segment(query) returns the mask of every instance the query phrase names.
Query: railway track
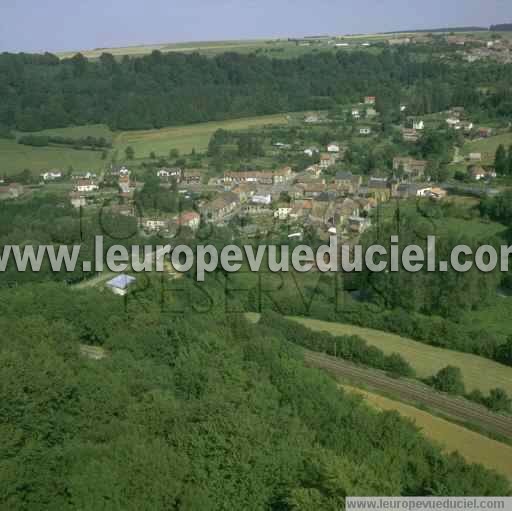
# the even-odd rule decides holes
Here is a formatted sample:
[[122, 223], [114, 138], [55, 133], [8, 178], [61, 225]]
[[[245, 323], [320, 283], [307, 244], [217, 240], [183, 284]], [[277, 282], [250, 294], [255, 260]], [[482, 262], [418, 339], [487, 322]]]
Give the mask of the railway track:
[[417, 381], [404, 379], [395, 379], [378, 370], [359, 367], [349, 362], [320, 353], [305, 350], [305, 361], [308, 366], [324, 369], [334, 375], [349, 378], [353, 381], [361, 383], [378, 390], [386, 391], [404, 399], [420, 403], [440, 412], [444, 415], [455, 420], [471, 424], [490, 432], [512, 439], [512, 417], [493, 413], [484, 407], [460, 397], [452, 396], [438, 392], [427, 386]]

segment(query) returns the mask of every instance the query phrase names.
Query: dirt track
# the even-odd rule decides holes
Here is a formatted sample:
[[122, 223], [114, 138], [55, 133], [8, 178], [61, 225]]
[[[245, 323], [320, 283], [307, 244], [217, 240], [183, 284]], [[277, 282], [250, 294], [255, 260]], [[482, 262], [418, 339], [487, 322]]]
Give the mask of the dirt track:
[[336, 376], [345, 377], [356, 383], [361, 383], [371, 388], [393, 394], [406, 400], [422, 404], [440, 412], [444, 415], [458, 421], [472, 424], [487, 431], [507, 437], [512, 439], [512, 417], [505, 416], [491, 412], [484, 407], [460, 397], [455, 397], [440, 393], [427, 386], [415, 381], [403, 379], [395, 379], [388, 376], [383, 372], [378, 370], [362, 368], [346, 361], [323, 354], [305, 350], [305, 362], [309, 366], [324, 369]]

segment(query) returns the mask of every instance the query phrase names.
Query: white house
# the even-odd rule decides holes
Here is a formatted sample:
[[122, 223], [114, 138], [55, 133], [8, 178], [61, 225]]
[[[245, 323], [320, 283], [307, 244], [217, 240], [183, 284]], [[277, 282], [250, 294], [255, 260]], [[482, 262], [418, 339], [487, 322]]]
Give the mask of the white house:
[[340, 148], [339, 144], [332, 142], [327, 147], [327, 151], [330, 153], [338, 153], [340, 152]]
[[251, 198], [251, 202], [254, 204], [270, 205], [272, 201], [272, 199], [271, 194], [260, 194], [258, 195], [253, 195]]
[[106, 283], [107, 287], [110, 288], [113, 293], [121, 296], [125, 296], [128, 292], [129, 287], [136, 282], [136, 278], [125, 274], [121, 274]]
[[360, 119], [361, 115], [359, 110], [357, 109], [352, 109], [352, 117], [355, 119]]
[[448, 118], [447, 117], [446, 122], [450, 128], [456, 129], [460, 129], [460, 120], [456, 118]]
[[274, 213], [274, 217], [280, 220], [287, 220], [289, 217], [292, 211], [292, 207], [288, 205], [283, 205], [278, 207]]
[[372, 134], [371, 133], [371, 128], [369, 127], [363, 127], [359, 129], [359, 134], [364, 136]]
[[413, 129], [420, 130], [424, 130], [424, 121], [422, 120], [416, 120], [414, 121], [413, 122]]
[[60, 179], [64, 176], [63, 175], [61, 171], [50, 171], [42, 174], [41, 177], [42, 177], [44, 181], [51, 181], [55, 180]]
[[305, 154], [310, 157], [313, 157], [314, 154], [319, 152], [320, 151], [316, 148], [312, 147], [313, 148], [308, 148], [304, 150], [304, 154]]
[[99, 187], [98, 186], [93, 180], [89, 179], [81, 179], [77, 182], [76, 189], [77, 192], [86, 193], [97, 191]]

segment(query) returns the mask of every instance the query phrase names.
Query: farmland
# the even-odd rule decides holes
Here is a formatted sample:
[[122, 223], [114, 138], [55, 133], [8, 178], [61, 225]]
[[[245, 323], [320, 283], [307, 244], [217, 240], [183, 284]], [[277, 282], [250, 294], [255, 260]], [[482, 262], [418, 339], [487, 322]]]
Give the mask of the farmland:
[[429, 377], [448, 365], [460, 367], [468, 392], [477, 389], [486, 392], [497, 387], [505, 389], [508, 394], [512, 393], [512, 368], [475, 355], [434, 347], [392, 334], [370, 329], [343, 324], [322, 321], [306, 318], [291, 318], [309, 328], [318, 331], [325, 331], [335, 335], [358, 335], [370, 344], [379, 348], [387, 354], [399, 353], [408, 361], [415, 370], [420, 378]]
[[476, 153], [482, 153], [483, 163], [488, 164], [493, 164], [495, 153], [499, 145], [501, 144], [507, 147], [512, 144], [512, 133], [506, 133], [483, 139], [468, 142], [463, 146], [463, 154]]
[[34, 147], [18, 144], [13, 140], [8, 140], [0, 139], [0, 175], [5, 175], [16, 174], [26, 169], [31, 171], [36, 174], [43, 170], [56, 169], [61, 169], [66, 170], [71, 167], [75, 170], [92, 171], [97, 171], [103, 168], [105, 163], [101, 158], [102, 154], [100, 151], [80, 150], [64, 147]]
[[458, 451], [468, 462], [479, 463], [504, 475], [512, 480], [512, 447], [503, 443], [494, 440], [421, 410], [413, 406], [350, 386], [342, 385], [345, 390], [362, 396], [367, 403], [380, 410], [389, 411], [395, 411], [414, 422], [423, 432], [429, 438], [441, 445], [445, 451], [450, 452]]
[[211, 136], [217, 129], [234, 130], [241, 130], [262, 127], [268, 125], [284, 125], [288, 123], [288, 116], [284, 114], [261, 116], [215, 122], [202, 123], [177, 127], [173, 127], [156, 130], [121, 132], [114, 137], [114, 146], [122, 153], [129, 145], [134, 149], [136, 158], [147, 157], [152, 150], [158, 156], [168, 156], [170, 149], [176, 149], [183, 153], [190, 153], [193, 149], [203, 153], [207, 148]]

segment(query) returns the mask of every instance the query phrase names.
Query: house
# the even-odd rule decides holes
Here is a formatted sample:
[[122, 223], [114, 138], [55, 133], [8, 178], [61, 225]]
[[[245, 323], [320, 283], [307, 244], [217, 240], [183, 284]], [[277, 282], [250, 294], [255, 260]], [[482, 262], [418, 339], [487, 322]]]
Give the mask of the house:
[[465, 36], [449, 35], [445, 37], [445, 39], [447, 43], [451, 45], [455, 45], [464, 46], [468, 40]]
[[188, 211], [190, 212], [185, 212], [180, 215], [176, 220], [177, 225], [184, 227], [187, 227], [193, 230], [197, 230], [200, 225], [200, 218], [201, 218], [199, 213], [192, 211]]
[[77, 192], [86, 193], [97, 191], [99, 187], [98, 186], [92, 179], [79, 179], [76, 184], [75, 189]]
[[492, 128], [487, 128], [481, 127], [480, 129], [479, 127], [478, 133], [481, 138], [487, 138], [491, 136], [492, 136], [493, 132]]
[[106, 283], [107, 287], [110, 288], [113, 293], [120, 296], [124, 296], [128, 293], [129, 287], [133, 285], [137, 281], [135, 277], [124, 274], [120, 274]]
[[339, 153], [340, 151], [340, 147], [338, 143], [332, 142], [327, 146], [327, 152], [330, 153]]
[[4, 186], [0, 186], [0, 200], [15, 199], [19, 198], [24, 192], [24, 188], [21, 184], [15, 183], [11, 183]]
[[415, 130], [419, 131], [424, 130], [425, 125], [423, 120], [413, 120], [413, 124], [412, 128]]
[[313, 177], [319, 177], [321, 173], [321, 167], [319, 164], [315, 164], [310, 166], [305, 169], [305, 172], [309, 174]]
[[163, 230], [168, 230], [169, 226], [169, 220], [162, 218], [146, 218], [142, 220], [142, 225], [145, 231], [150, 231], [155, 232]]
[[412, 184], [402, 184], [397, 187], [396, 195], [397, 197], [407, 199], [405, 198], [422, 197], [427, 197], [431, 195], [432, 191], [432, 187], [428, 185]]
[[62, 179], [63, 175], [64, 174], [60, 171], [49, 171], [42, 174], [41, 175], [42, 178], [45, 182], [49, 181], [53, 181], [58, 179]]
[[487, 172], [484, 168], [477, 165], [473, 165], [475, 166], [469, 168], [469, 173], [470, 177], [476, 181], [480, 181], [481, 179], [485, 179], [487, 176]]
[[306, 116], [304, 122], [308, 124], [318, 123], [319, 121], [320, 120], [318, 115], [316, 114], [310, 114]]
[[387, 40], [387, 43], [391, 46], [397, 46], [406, 45], [411, 43], [411, 39], [409, 38], [391, 38]]
[[360, 119], [361, 115], [359, 109], [352, 109], [352, 113], [351, 114], [354, 119]]
[[163, 181], [169, 181], [173, 179], [177, 182], [179, 183], [181, 180], [182, 174], [182, 170], [183, 169], [175, 167], [177, 168], [162, 168], [157, 171], [157, 177], [161, 179]]
[[417, 160], [411, 157], [395, 157], [393, 160], [393, 170], [398, 171], [399, 169], [403, 169], [404, 173], [413, 178], [420, 178], [424, 176], [426, 169], [428, 165], [428, 162], [424, 160]]
[[313, 157], [314, 155], [315, 154], [319, 152], [319, 151], [317, 148], [314, 147], [310, 148], [306, 148], [303, 153], [310, 157]]
[[468, 155], [468, 159], [471, 161], [481, 161], [482, 159], [482, 154], [480, 153], [474, 152], [476, 153], [471, 153]]
[[460, 124], [460, 128], [463, 129], [466, 133], [471, 131], [473, 129], [474, 125], [471, 121], [461, 121]]
[[293, 209], [291, 205], [286, 203], [284, 204], [279, 204], [274, 213], [274, 217], [279, 220], [283, 221], [288, 219]]
[[404, 141], [409, 142], [417, 142], [419, 139], [419, 135], [416, 129], [411, 129], [406, 128], [402, 129], [402, 137]]
[[320, 165], [321, 169], [326, 169], [336, 164], [336, 158], [334, 154], [332, 153], [323, 153], [320, 157]]
[[363, 136], [365, 136], [370, 135], [372, 130], [371, 129], [370, 127], [361, 127], [359, 130], [359, 134]]
[[350, 232], [358, 234], [362, 234], [371, 227], [371, 221], [368, 217], [352, 216], [348, 218], [347, 228]]
[[367, 108], [366, 111], [366, 117], [368, 118], [372, 118], [377, 116], [377, 111], [373, 108]]
[[256, 192], [256, 187], [252, 185], [248, 184], [240, 184], [231, 189], [231, 192], [237, 195], [241, 203], [248, 201]]
[[459, 130], [461, 126], [460, 125], [460, 120], [457, 118], [451, 117], [446, 119], [446, 122], [450, 128], [454, 129]]
[[375, 105], [376, 101], [376, 97], [374, 96], [366, 96], [364, 99], [364, 104], [369, 105]]
[[405, 105], [400, 105], [400, 112], [405, 112], [407, 110], [407, 106]]
[[350, 172], [338, 172], [335, 177], [334, 181], [337, 189], [338, 190], [346, 194], [357, 194], [362, 182], [362, 178], [358, 175], [354, 175]]
[[225, 192], [212, 201], [211, 201], [204, 205], [200, 213], [207, 222], [221, 222], [229, 215], [233, 213], [240, 205], [240, 200], [236, 194], [229, 192]]
[[391, 189], [386, 178], [370, 178], [368, 182], [368, 195], [374, 198], [379, 201], [386, 201], [390, 199], [391, 193]]
[[83, 195], [79, 193], [75, 192], [71, 192], [69, 195], [70, 201], [72, 206], [75, 208], [85, 207], [86, 205], [86, 197]]
[[186, 170], [182, 172], [182, 183], [186, 185], [197, 185], [201, 184], [201, 180], [203, 175], [203, 172], [199, 170], [195, 170], [189, 169], [191, 170]]
[[133, 193], [135, 189], [135, 185], [130, 179], [129, 175], [124, 175], [119, 177], [118, 184], [120, 192], [120, 194], [125, 196], [129, 196]]
[[308, 217], [311, 213], [313, 205], [312, 199], [302, 199], [293, 201], [292, 210], [290, 214], [290, 217], [295, 219], [300, 218]]
[[448, 193], [446, 190], [440, 187], [432, 187], [431, 191], [430, 198], [436, 200], [440, 200], [446, 197]]
[[259, 194], [257, 195], [253, 195], [249, 201], [253, 204], [257, 204], [270, 205], [272, 201], [272, 197], [271, 194]]
[[325, 184], [320, 182], [321, 183], [307, 183], [302, 185], [302, 186], [304, 190], [304, 197], [307, 198], [315, 198], [324, 193], [326, 189]]
[[287, 166], [275, 171], [273, 174], [273, 184], [283, 184], [288, 183], [293, 180], [293, 172], [291, 168]]

